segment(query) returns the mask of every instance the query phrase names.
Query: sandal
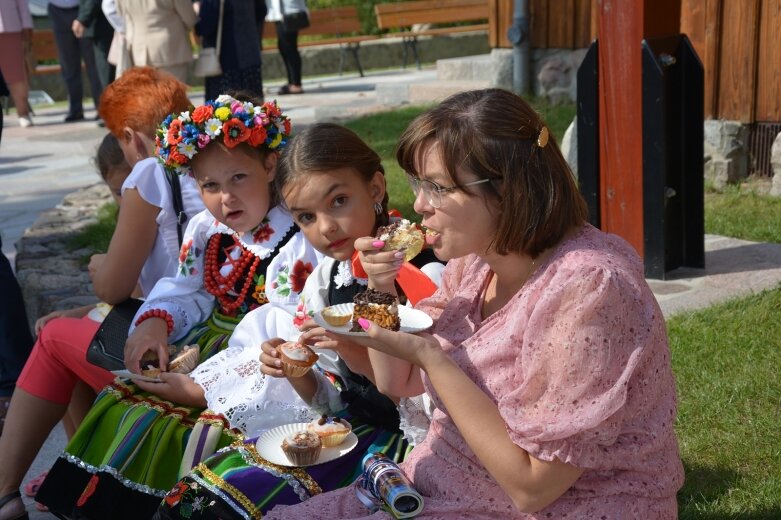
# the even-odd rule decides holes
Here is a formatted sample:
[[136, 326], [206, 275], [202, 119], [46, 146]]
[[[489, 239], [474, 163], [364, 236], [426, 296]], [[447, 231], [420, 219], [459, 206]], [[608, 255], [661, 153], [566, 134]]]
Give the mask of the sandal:
[[29, 497], [35, 497], [41, 485], [47, 476], [48, 471], [41, 472], [41, 474], [27, 482], [24, 486], [23, 489], [24, 494]]
[[4, 425], [6, 416], [11, 402], [11, 396], [7, 397], [0, 397], [0, 435], [2, 435]]
[[[21, 499], [21, 495], [19, 491], [14, 491], [0, 498], [0, 509], [10, 502], [16, 499]], [[25, 509], [21, 514], [7, 520], [29, 520], [28, 512]]]

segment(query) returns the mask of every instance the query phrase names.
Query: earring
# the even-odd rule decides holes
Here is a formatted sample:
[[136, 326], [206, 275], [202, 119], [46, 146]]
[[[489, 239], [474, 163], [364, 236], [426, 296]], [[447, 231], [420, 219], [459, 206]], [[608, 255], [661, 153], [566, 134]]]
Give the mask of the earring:
[[383, 210], [382, 204], [378, 202], [375, 202], [373, 206], [375, 213], [378, 215], [382, 214]]

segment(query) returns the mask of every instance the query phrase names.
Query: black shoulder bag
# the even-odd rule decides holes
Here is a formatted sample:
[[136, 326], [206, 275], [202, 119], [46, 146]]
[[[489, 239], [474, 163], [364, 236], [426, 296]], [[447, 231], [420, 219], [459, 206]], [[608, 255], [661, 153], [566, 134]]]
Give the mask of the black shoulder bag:
[[[124, 347], [128, 337], [128, 332], [136, 312], [144, 301], [133, 297], [113, 306], [105, 318], [91, 341], [87, 353], [87, 361], [109, 371], [125, 369], [124, 356]], [[172, 202], [177, 219], [177, 234], [180, 247], [183, 239], [183, 224], [187, 221], [187, 216], [184, 211], [180, 184], [178, 175], [166, 169], [166, 176], [172, 191]]]

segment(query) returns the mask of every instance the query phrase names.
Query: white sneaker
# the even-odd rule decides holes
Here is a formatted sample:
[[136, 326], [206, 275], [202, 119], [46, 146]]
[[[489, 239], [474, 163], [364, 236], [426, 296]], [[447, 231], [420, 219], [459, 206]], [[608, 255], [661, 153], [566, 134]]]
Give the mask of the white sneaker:
[[19, 124], [22, 128], [26, 128], [32, 126], [34, 124], [30, 117], [26, 116], [19, 116]]

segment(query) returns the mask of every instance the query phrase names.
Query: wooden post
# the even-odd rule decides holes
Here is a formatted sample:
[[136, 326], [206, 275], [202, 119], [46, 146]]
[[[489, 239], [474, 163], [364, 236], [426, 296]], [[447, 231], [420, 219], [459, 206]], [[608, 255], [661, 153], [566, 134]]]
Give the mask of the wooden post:
[[599, 71], [599, 114], [600, 214], [602, 230], [623, 236], [642, 256], [644, 252], [643, 193], [643, 143], [641, 42], [645, 38], [679, 33], [680, 17], [680, 0], [637, 0], [629, 1], [599, 0], [597, 9], [599, 44], [598, 49]]

